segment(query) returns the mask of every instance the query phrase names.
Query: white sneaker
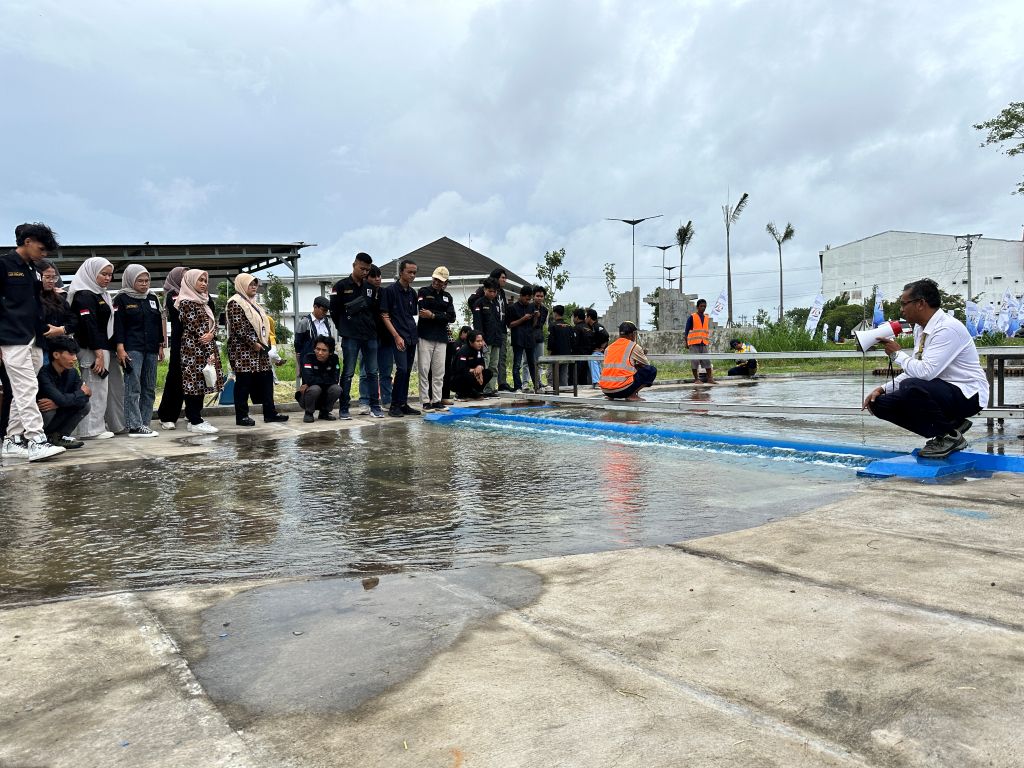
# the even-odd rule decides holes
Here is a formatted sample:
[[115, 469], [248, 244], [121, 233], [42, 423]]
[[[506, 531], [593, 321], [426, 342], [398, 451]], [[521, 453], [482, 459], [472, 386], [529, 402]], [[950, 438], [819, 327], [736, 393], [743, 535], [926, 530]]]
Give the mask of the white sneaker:
[[62, 447], [56, 446], [49, 443], [44, 436], [41, 440], [32, 440], [28, 441], [27, 454], [30, 462], [43, 460], [64, 453], [66, 449]]
[[371, 411], [370, 407], [366, 405], [360, 405], [358, 411], [357, 410], [358, 415], [370, 415]]
[[142, 426], [135, 429], [129, 429], [128, 434], [129, 438], [154, 438], [159, 436], [157, 432], [154, 431], [147, 426]]
[[105, 431], [95, 436], [95, 439], [111, 439], [115, 437], [115, 433], [110, 431]]
[[160, 426], [163, 430], [167, 431], [176, 430], [176, 422], [171, 422], [161, 421]]
[[198, 424], [194, 424], [188, 423], [186, 429], [190, 432], [194, 432], [206, 434], [211, 434], [218, 433], [220, 430], [208, 422], [203, 421]]
[[4, 458], [29, 458], [29, 452], [28, 447], [23, 441], [10, 438], [6, 438], [3, 442], [2, 450], [0, 454]]

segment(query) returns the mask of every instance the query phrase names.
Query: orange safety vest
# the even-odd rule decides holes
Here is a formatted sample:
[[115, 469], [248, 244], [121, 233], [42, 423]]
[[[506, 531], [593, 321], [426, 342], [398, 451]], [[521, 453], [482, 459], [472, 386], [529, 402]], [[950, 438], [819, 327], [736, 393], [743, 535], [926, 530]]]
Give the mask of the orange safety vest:
[[710, 337], [709, 327], [710, 319], [706, 314], [701, 322], [701, 316], [697, 313], [692, 313], [692, 328], [687, 337], [687, 346], [698, 344], [710, 345]]
[[601, 376], [598, 383], [602, 390], [616, 392], [624, 389], [632, 383], [637, 370], [631, 361], [631, 353], [636, 343], [624, 337], [619, 337], [607, 347], [604, 358]]

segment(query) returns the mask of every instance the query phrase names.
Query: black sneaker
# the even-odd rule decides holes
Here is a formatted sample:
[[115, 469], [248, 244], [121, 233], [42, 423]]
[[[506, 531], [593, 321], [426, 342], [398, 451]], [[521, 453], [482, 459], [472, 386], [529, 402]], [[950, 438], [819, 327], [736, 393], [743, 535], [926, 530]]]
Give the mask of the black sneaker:
[[446, 411], [449, 409], [445, 405], [440, 402], [436, 402], [431, 404], [431, 409], [435, 411]]
[[395, 406], [391, 406], [388, 410], [388, 415], [391, 417], [403, 417], [405, 415], [400, 407]]
[[303, 417], [303, 423], [313, 423], [315, 420], [313, 413], [309, 412], [306, 412]]
[[51, 444], [68, 449], [76, 449], [84, 447], [85, 443], [69, 435], [65, 435], [57, 439], [50, 439]]
[[958, 426], [956, 430], [961, 436], [973, 426], [973, 424], [970, 420], [964, 419], [960, 425]]
[[269, 417], [264, 417], [264, 423], [287, 422], [289, 419], [289, 415], [285, 414], [277, 413]]
[[236, 425], [248, 427], [255, 426], [256, 422], [250, 417], [246, 417], [241, 419], [236, 419]]
[[423, 403], [422, 406], [422, 412], [426, 412], [430, 410], [432, 410], [433, 406], [429, 403]]
[[929, 440], [923, 448], [919, 451], [918, 456], [922, 458], [937, 459], [944, 459], [954, 452], [962, 450], [967, 447], [968, 443], [966, 439], [958, 432], [954, 432], [947, 435]]
[[401, 413], [404, 415], [420, 415], [421, 411], [416, 409], [412, 407], [407, 404], [400, 407]]
[[483, 398], [496, 398], [500, 396], [495, 392], [483, 392], [482, 395]]
[[329, 421], [337, 420], [338, 416], [337, 418], [332, 412], [324, 411], [319, 413], [319, 419]]
[[341, 420], [352, 420], [352, 416], [351, 416], [349, 408], [343, 408], [339, 410], [338, 418]]
[[510, 392], [514, 391], [513, 389], [506, 384], [502, 384], [498, 386], [498, 391], [506, 391]]

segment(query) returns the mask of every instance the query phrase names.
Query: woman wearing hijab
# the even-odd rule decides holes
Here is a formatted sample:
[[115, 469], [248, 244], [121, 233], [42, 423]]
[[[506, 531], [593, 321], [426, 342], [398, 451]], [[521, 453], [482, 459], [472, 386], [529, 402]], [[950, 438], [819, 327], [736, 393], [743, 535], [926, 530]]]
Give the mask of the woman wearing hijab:
[[[215, 341], [216, 327], [215, 316], [209, 304], [208, 275], [204, 270], [192, 269], [182, 274], [179, 292], [173, 301], [181, 322], [180, 357], [182, 390], [188, 431], [206, 434], [218, 433], [219, 429], [202, 419], [203, 396], [221, 390], [224, 382], [220, 358]], [[216, 370], [216, 379], [213, 385], [207, 385], [202, 370], [210, 363]]]
[[157, 297], [149, 292], [150, 274], [142, 265], [132, 264], [125, 268], [122, 278], [122, 288], [114, 298], [114, 343], [117, 356], [124, 371], [125, 385], [124, 416], [129, 436], [142, 438], [157, 437], [157, 433], [149, 428], [155, 397], [157, 363], [163, 359], [166, 340], [163, 320]]
[[181, 365], [181, 323], [180, 316], [174, 301], [180, 291], [182, 278], [186, 271], [187, 267], [175, 267], [167, 275], [163, 284], [164, 310], [164, 325], [170, 323], [170, 334], [168, 346], [169, 360], [161, 399], [158, 409], [158, 417], [162, 430], [172, 430], [176, 428], [176, 422], [180, 417], [184, 402], [182, 388]]
[[259, 282], [255, 276], [243, 273], [237, 276], [234, 281], [236, 292], [228, 301], [226, 310], [228, 330], [228, 358], [235, 375], [234, 401], [237, 426], [253, 426], [256, 422], [248, 416], [250, 394], [254, 402], [262, 402], [264, 422], [288, 421], [288, 416], [277, 412], [274, 402], [273, 375], [268, 352], [270, 348], [270, 322], [267, 313], [255, 300]]
[[78, 321], [74, 334], [80, 348], [78, 356], [83, 382], [91, 391], [89, 414], [78, 425], [74, 436], [86, 439], [97, 438], [101, 439], [112, 438], [115, 433], [107, 428], [106, 414], [110, 391], [113, 325], [112, 298], [107, 290], [113, 275], [113, 265], [102, 257], [90, 257], [81, 265], [72, 280], [67, 293], [71, 309]]

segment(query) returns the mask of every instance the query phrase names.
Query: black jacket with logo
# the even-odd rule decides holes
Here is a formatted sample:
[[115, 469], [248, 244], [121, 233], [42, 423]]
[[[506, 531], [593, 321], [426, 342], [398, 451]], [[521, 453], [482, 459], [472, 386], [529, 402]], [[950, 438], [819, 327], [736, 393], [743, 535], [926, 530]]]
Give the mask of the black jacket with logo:
[[310, 352], [305, 355], [302, 362], [301, 375], [302, 384], [309, 386], [319, 386], [325, 389], [334, 384], [338, 384], [340, 376], [339, 357], [334, 353], [329, 354], [327, 360], [322, 362], [317, 359], [315, 352]]
[[40, 295], [41, 289], [41, 282], [33, 265], [24, 261], [14, 248], [0, 257], [0, 345], [20, 345], [29, 344], [35, 337], [42, 338], [45, 328], [43, 324]]
[[340, 280], [333, 286], [330, 298], [330, 315], [340, 337], [361, 340], [370, 340], [376, 338], [375, 314], [379, 311], [379, 291], [365, 280], [360, 284], [356, 284], [351, 275]]
[[76, 292], [71, 303], [72, 312], [77, 316], [78, 322], [75, 332], [75, 338], [81, 348], [95, 351], [100, 349], [113, 350], [114, 346], [107, 333], [107, 328], [112, 310], [104, 296], [83, 289]]
[[456, 315], [452, 296], [444, 290], [435, 291], [432, 286], [426, 286], [419, 289], [418, 294], [418, 310], [430, 310], [434, 315], [434, 319], [418, 318], [418, 337], [425, 340], [444, 343], [448, 342], [448, 326], [456, 321]]
[[482, 332], [485, 343], [489, 346], [500, 346], [504, 341], [506, 333], [505, 325], [500, 318], [497, 298], [490, 300], [486, 296], [482, 296], [473, 303], [472, 313], [474, 330]]
[[157, 298], [152, 292], [144, 299], [139, 299], [124, 293], [120, 293], [114, 297], [114, 335], [112, 341], [115, 348], [118, 343], [123, 344], [126, 351], [136, 351], [152, 354], [158, 353], [163, 340], [163, 318]]

